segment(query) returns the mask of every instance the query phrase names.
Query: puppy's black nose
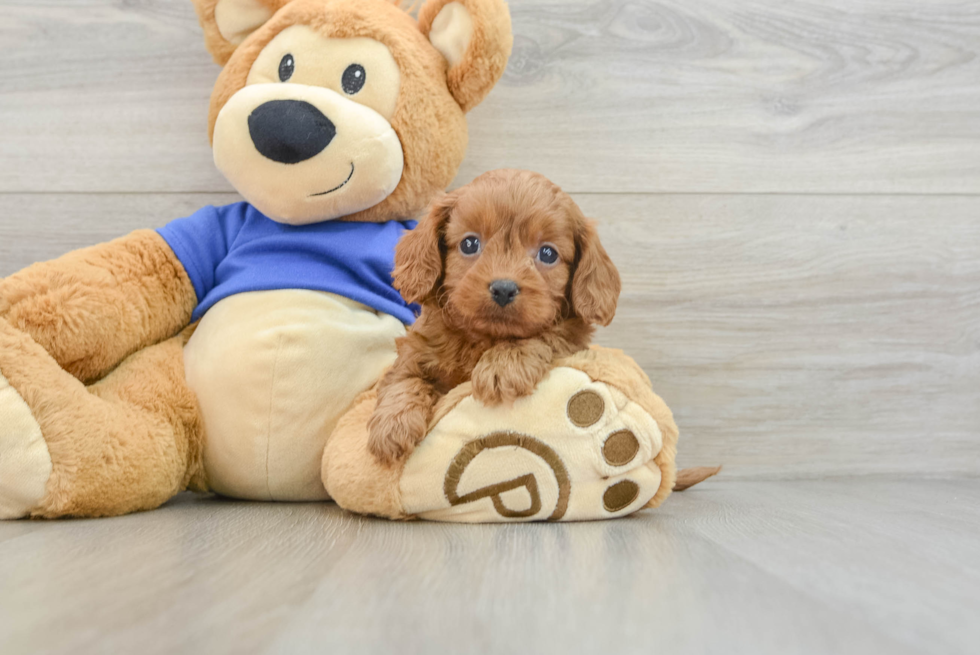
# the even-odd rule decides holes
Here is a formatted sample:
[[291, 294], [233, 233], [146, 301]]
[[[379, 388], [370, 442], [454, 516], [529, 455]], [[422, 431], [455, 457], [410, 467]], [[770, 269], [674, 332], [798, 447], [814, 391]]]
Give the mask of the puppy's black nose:
[[494, 302], [503, 307], [513, 302], [520, 291], [519, 285], [511, 280], [494, 280], [489, 287], [490, 293]]
[[325, 149], [336, 135], [335, 125], [313, 105], [305, 101], [289, 100], [276, 100], [267, 102], [254, 109], [248, 118], [248, 125], [251, 138], [258, 152], [267, 158], [285, 164], [294, 164], [310, 159]]

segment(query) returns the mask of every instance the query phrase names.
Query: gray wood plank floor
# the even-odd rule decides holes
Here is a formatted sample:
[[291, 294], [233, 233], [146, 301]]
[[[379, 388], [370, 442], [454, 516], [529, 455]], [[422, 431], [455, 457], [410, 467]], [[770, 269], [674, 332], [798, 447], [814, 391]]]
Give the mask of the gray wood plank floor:
[[0, 651], [7, 655], [26, 653], [513, 653], [517, 652], [594, 653], [975, 653], [980, 631], [976, 616], [980, 601], [980, 480], [842, 479], [817, 481], [714, 481], [670, 498], [663, 507], [623, 520], [588, 524], [477, 526], [385, 522], [346, 514], [330, 504], [257, 504], [183, 495], [158, 511], [113, 519], [0, 524]]

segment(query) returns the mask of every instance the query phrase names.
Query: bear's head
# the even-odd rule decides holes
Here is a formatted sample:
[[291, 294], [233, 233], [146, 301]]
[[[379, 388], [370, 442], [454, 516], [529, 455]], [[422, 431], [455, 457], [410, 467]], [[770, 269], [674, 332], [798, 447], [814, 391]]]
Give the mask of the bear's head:
[[297, 225], [340, 218], [353, 221], [383, 221], [415, 217], [453, 179], [464, 156], [467, 140], [466, 113], [483, 99], [503, 73], [512, 45], [509, 13], [503, 0], [426, 0], [419, 10], [417, 21], [390, 0], [194, 0], [210, 53], [223, 68], [215, 87], [210, 106], [210, 133], [216, 166], [247, 201], [272, 220]]

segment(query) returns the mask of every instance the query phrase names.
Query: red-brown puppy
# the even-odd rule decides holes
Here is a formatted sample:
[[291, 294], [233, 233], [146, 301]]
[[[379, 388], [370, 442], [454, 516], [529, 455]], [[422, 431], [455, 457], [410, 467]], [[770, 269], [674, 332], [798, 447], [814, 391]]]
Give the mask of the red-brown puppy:
[[377, 408], [369, 423], [369, 448], [379, 460], [390, 463], [407, 456], [426, 434], [436, 400], [455, 386], [471, 379], [475, 398], [486, 404], [506, 403], [530, 394], [552, 366], [553, 360], [588, 347], [595, 324], [608, 325], [614, 315], [620, 290], [620, 276], [599, 241], [594, 225], [564, 191], [539, 174], [517, 170], [494, 170], [440, 199], [414, 230], [397, 244], [394, 284], [408, 302], [422, 303], [422, 313], [409, 334], [398, 341], [398, 359], [379, 384]]

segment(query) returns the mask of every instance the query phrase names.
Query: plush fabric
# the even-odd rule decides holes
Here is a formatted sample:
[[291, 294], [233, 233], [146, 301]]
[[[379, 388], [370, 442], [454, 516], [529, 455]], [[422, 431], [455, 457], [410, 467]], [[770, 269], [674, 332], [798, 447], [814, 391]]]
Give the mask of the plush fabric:
[[[662, 433], [651, 417], [612, 386], [594, 383], [585, 373], [569, 367], [554, 368], [531, 397], [519, 399], [510, 407], [486, 408], [470, 397], [433, 427], [416, 453], [409, 459], [400, 483], [405, 511], [426, 519], [477, 522], [508, 520], [580, 520], [610, 518], [637, 510], [652, 498], [660, 486], [662, 474], [657, 466], [647, 466], [662, 447]], [[568, 410], [578, 394], [597, 398], [604, 409], [590, 424], [580, 427], [570, 420]], [[631, 434], [637, 449], [628, 461], [615, 466], [604, 452], [604, 442], [618, 434]], [[635, 487], [635, 495], [609, 502], [603, 496], [620, 481]], [[442, 481], [431, 474], [438, 469], [447, 471]]]
[[444, 57], [451, 68], [461, 63], [465, 56], [473, 34], [474, 24], [468, 9], [458, 2], [451, 2], [440, 9], [429, 31], [429, 38], [433, 45]]
[[45, 495], [46, 485], [51, 473], [51, 459], [39, 425], [33, 415], [30, 408], [4, 377], [0, 374], [0, 425], [4, 426], [7, 438], [0, 440], [0, 519], [12, 519], [24, 517], [37, 505]]
[[357, 396], [374, 385], [377, 379], [395, 359], [395, 340], [406, 332], [401, 320], [335, 294], [293, 289], [236, 294], [216, 304], [198, 325], [185, 350], [185, 369], [188, 382], [198, 399], [207, 433], [204, 461], [211, 489], [225, 495], [258, 500], [324, 500], [327, 496], [320, 478], [321, 458], [328, 435]]
[[58, 364], [83, 381], [96, 381], [130, 354], [173, 335], [188, 324], [197, 301], [194, 287], [172, 250], [158, 234], [150, 230], [141, 230], [116, 240], [70, 253], [54, 261], [36, 264], [0, 281], [0, 317], [35, 340]]
[[648, 501], [647, 507], [658, 507], [674, 488], [676, 473], [675, 462], [679, 432], [670, 409], [663, 400], [652, 391], [652, 386], [648, 377], [639, 365], [620, 351], [593, 347], [568, 359], [575, 361], [573, 365], [588, 374], [593, 380], [614, 386], [651, 416], [663, 432], [663, 444], [661, 450], [654, 458], [654, 462], [661, 470], [663, 474], [657, 493]]
[[[445, 60], [429, 43], [414, 20], [398, 7], [382, 0], [293, 0], [242, 43], [221, 72], [212, 96], [210, 118], [212, 135], [220, 112], [228, 101], [244, 87], [254, 62], [276, 35], [292, 25], [307, 25], [329, 38], [371, 38], [387, 46], [402, 73], [400, 94], [390, 124], [399, 138], [404, 154], [404, 167], [399, 185], [386, 199], [374, 206], [344, 218], [353, 221], [385, 221], [417, 216], [435, 194], [450, 184], [463, 158], [467, 141], [467, 134], [464, 111], [447, 88]], [[239, 189], [248, 200], [250, 190]]]
[[218, 32], [221, 38], [232, 46], [238, 46], [253, 31], [269, 19], [275, 11], [261, 0], [219, 0], [214, 7], [214, 21]]
[[[185, 381], [182, 352], [185, 336], [178, 336], [133, 354], [101, 381], [88, 387], [61, 368], [55, 360], [31, 338], [0, 319], [0, 372], [29, 408], [44, 437], [52, 466], [43, 497], [29, 511], [29, 515], [39, 517], [115, 515], [157, 507], [183, 488], [206, 489], [201, 460], [203, 431], [196, 399]], [[9, 426], [0, 423], [0, 441], [10, 440]]]
[[396, 519], [408, 519], [401, 502], [401, 493], [399, 485], [404, 463], [399, 462], [391, 466], [383, 466], [367, 450], [367, 423], [375, 407], [377, 398], [376, 391], [372, 388], [357, 398], [350, 409], [341, 419], [329, 437], [323, 454], [321, 473], [324, 485], [330, 497], [340, 505], [353, 511]]
[[[250, 85], [235, 94], [222, 109], [216, 122], [213, 145], [216, 166], [245, 198], [271, 219], [293, 225], [305, 225], [334, 219], [349, 221], [352, 216], [383, 201], [396, 189], [404, 173], [404, 151], [396, 133], [382, 116], [369, 107], [350, 101], [334, 90], [290, 83]], [[277, 142], [299, 160], [274, 160], [267, 142]], [[284, 103], [306, 108], [308, 113], [316, 116], [317, 128], [302, 119], [302, 113], [277, 110]], [[271, 108], [271, 114], [259, 123], [259, 117]], [[287, 125], [296, 130], [291, 138], [287, 132]], [[322, 151], [317, 147], [328, 143]]]
[[442, 12], [449, 5], [462, 5], [467, 12], [470, 33], [466, 49], [462, 56], [448, 71], [448, 87], [463, 111], [469, 111], [483, 100], [505, 69], [513, 44], [510, 16], [499, 11], [498, 4], [495, 0], [430, 0], [420, 8], [418, 22], [422, 33], [428, 35]]
[[260, 27], [280, 8], [291, 0], [193, 0], [204, 33], [205, 45], [217, 64], [225, 65], [238, 46], [256, 29]]
[[[357, 103], [371, 109], [389, 122], [393, 117], [401, 91], [402, 73], [390, 50], [383, 44], [367, 37], [339, 38], [324, 37], [319, 31], [305, 25], [294, 25], [280, 32], [258, 56], [250, 69], [245, 85], [266, 84], [278, 85], [282, 80], [283, 56], [291, 55], [293, 67], [287, 82], [300, 85], [327, 89], [356, 98]], [[368, 73], [354, 96], [344, 84], [348, 67], [354, 62], [359, 65], [362, 73]]]
[[391, 273], [394, 263], [394, 247], [404, 231], [414, 226], [414, 222], [358, 223], [335, 221], [299, 226], [286, 225], [272, 221], [245, 202], [226, 206], [203, 208], [191, 216], [173, 221], [158, 231], [171, 247], [191, 279], [199, 302], [190, 320], [197, 321], [215, 304], [232, 295], [255, 291], [290, 289], [308, 289], [334, 293], [396, 317], [404, 323], [413, 323], [415, 312], [392, 287]]

